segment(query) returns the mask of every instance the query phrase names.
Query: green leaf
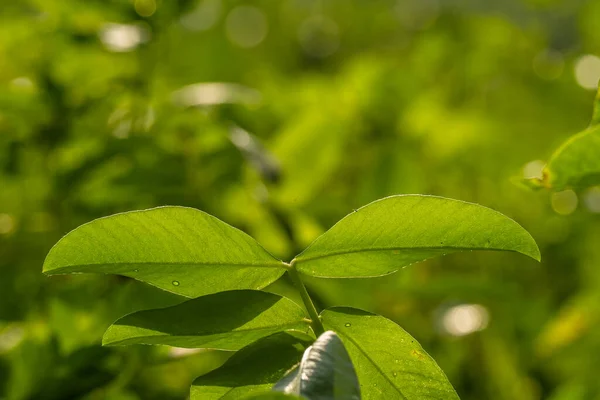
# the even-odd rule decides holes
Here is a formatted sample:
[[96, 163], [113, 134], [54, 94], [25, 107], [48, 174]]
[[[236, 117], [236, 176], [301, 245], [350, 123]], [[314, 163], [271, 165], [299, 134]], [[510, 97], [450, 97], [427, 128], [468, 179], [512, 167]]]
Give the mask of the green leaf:
[[320, 336], [315, 343], [306, 350], [299, 366], [287, 375], [274, 386], [273, 390], [305, 397], [309, 399], [332, 400], [356, 400], [360, 399], [360, 389], [358, 379], [350, 358], [340, 338], [332, 331], [327, 331]]
[[309, 323], [302, 308], [290, 300], [274, 294], [259, 291], [241, 290], [224, 292], [205, 296], [177, 305], [161, 309], [141, 311], [122, 317], [106, 331], [103, 340], [103, 345], [154, 344], [160, 344], [191, 348], [205, 348], [236, 351], [259, 339], [278, 332], [291, 330], [309, 334]]
[[539, 249], [530, 234], [514, 221], [500, 213], [479, 205], [435, 196], [415, 195], [398, 195], [375, 201], [348, 215], [317, 239], [293, 261], [300, 272], [311, 276], [348, 278], [381, 276], [394, 272], [403, 267], [435, 256], [467, 250], [500, 250], [517, 252], [540, 260]]
[[595, 100], [592, 118], [589, 127], [583, 131], [569, 138], [553, 153], [543, 171], [543, 177], [529, 179], [528, 185], [534, 188], [539, 187], [545, 187], [554, 190], [562, 190], [568, 188], [583, 188], [600, 184], [600, 87]]
[[191, 388], [190, 400], [238, 399], [249, 395], [269, 391], [275, 383], [300, 361], [305, 348], [310, 342], [308, 337], [302, 339], [286, 333], [280, 333], [262, 339], [244, 348], [234, 355], [220, 368], [195, 380]]
[[457, 395], [444, 373], [435, 362], [423, 349], [416, 340], [395, 323], [383, 317], [357, 309], [336, 307], [324, 310], [321, 315], [324, 328], [333, 330], [340, 336], [355, 366], [360, 384], [363, 399], [400, 399], [413, 400], [428, 399], [443, 400], [458, 399]]
[[190, 297], [195, 297], [227, 290], [244, 289], [260, 289], [277, 280], [285, 271], [283, 263], [272, 256], [248, 235], [210, 215], [195, 209], [182, 207], [162, 207], [148, 210], [124, 213], [98, 219], [77, 228], [61, 239], [50, 251], [44, 263], [43, 271], [48, 274], [82, 273], [86, 272], [124, 275], [150, 284], [171, 292]]
[[594, 125], [569, 139], [557, 149], [548, 162], [544, 170], [544, 177], [542, 185], [557, 190], [561, 190], [569, 187], [576, 188], [583, 188], [600, 183], [600, 125]]

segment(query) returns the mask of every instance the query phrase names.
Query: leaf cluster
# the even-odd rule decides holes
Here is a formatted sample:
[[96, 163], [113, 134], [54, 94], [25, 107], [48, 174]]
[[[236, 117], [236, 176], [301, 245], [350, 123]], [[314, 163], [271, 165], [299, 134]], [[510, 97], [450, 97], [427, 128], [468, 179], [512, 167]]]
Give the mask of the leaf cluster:
[[[517, 252], [539, 260], [540, 254], [534, 240], [520, 225], [500, 213], [478, 205], [434, 196], [404, 195], [378, 200], [346, 216], [288, 263], [275, 259], [251, 237], [210, 215], [194, 209], [179, 207], [166, 207], [114, 215], [85, 224], [65, 236], [52, 248], [44, 264], [44, 272], [51, 275], [88, 272], [124, 275], [190, 299], [170, 307], [136, 312], [120, 318], [104, 334], [104, 345], [157, 344], [188, 348], [213, 349], [237, 352], [223, 367], [195, 380], [191, 394], [193, 399], [240, 398], [272, 388], [288, 393], [309, 398], [351, 399], [356, 398], [450, 399], [458, 396], [437, 364], [409, 334], [391, 320], [359, 309], [334, 307], [318, 313], [303, 283], [302, 276], [337, 278], [373, 277], [387, 275], [416, 262], [440, 255], [466, 250], [496, 250]], [[302, 297], [305, 308], [282, 296], [261, 290], [288, 272]]]

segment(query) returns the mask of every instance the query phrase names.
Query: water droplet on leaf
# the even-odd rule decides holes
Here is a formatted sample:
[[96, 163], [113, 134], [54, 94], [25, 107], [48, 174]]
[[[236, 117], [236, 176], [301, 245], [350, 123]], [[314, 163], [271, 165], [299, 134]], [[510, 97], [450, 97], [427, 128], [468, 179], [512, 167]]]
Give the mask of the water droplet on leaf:
[[347, 323], [346, 322], [345, 327], [351, 327], [351, 323]]
[[172, 284], [175, 286], [179, 286], [180, 284], [180, 282], [175, 280], [174, 282], [173, 280]]
[[397, 372], [393, 372], [393, 376], [396, 377], [397, 377]]

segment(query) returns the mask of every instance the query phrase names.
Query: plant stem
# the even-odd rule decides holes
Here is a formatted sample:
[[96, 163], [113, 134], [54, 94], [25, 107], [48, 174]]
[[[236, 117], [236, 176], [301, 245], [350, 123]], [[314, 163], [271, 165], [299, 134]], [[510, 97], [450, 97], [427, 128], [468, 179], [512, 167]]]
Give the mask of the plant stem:
[[311, 319], [311, 325], [313, 330], [317, 337], [326, 331], [325, 330], [319, 318], [319, 316], [315, 306], [310, 297], [295, 266], [294, 261], [289, 264], [289, 267], [287, 271], [291, 279], [298, 290], [305, 306]]

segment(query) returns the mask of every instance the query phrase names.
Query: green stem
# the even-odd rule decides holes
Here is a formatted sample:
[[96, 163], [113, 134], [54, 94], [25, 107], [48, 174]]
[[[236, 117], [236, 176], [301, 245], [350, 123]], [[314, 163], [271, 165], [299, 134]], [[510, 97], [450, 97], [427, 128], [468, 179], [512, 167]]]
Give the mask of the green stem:
[[317, 337], [324, 333], [325, 330], [319, 318], [319, 316], [315, 306], [310, 297], [295, 266], [294, 261], [289, 264], [289, 267], [287, 271], [291, 279], [298, 290], [305, 306], [311, 319], [311, 325], [313, 330]]

